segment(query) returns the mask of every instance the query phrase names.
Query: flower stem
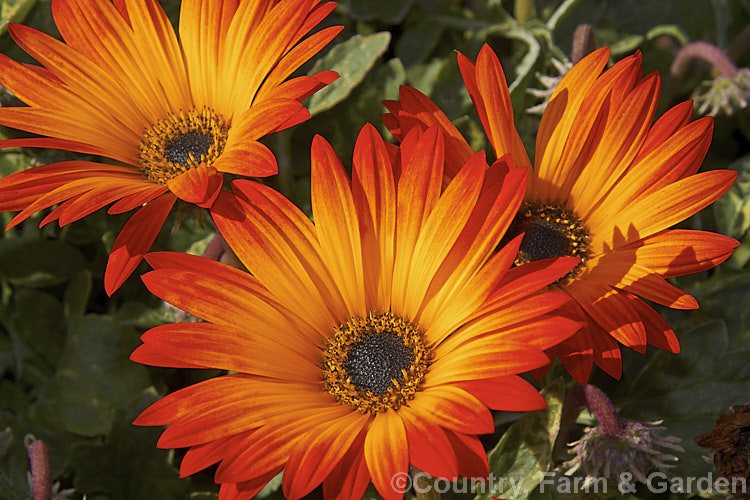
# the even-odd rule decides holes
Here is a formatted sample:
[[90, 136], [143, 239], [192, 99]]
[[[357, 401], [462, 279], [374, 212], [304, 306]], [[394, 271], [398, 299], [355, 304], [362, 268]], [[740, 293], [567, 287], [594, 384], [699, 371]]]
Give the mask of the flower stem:
[[202, 256], [212, 260], [218, 261], [220, 260], [225, 251], [225, 244], [221, 235], [217, 232], [208, 244]]
[[611, 401], [600, 389], [592, 385], [587, 385], [583, 388], [583, 392], [586, 404], [591, 411], [596, 416], [603, 433], [613, 439], [618, 439], [622, 437], [624, 429], [618, 414]]
[[434, 479], [423, 473], [414, 474], [415, 482], [416, 500], [441, 500], [441, 494], [434, 489]]
[[571, 60], [572, 64], [575, 64], [592, 51], [595, 47], [595, 40], [592, 27], [588, 24], [579, 24], [574, 31], [571, 55]]
[[33, 495], [34, 500], [52, 500], [51, 473], [49, 453], [44, 441], [39, 440], [33, 440], [27, 447], [27, 451], [29, 459], [32, 479]]
[[709, 43], [702, 41], [697, 41], [685, 45], [678, 53], [671, 66], [670, 71], [673, 76], [680, 77], [687, 71], [688, 63], [694, 59], [701, 59], [708, 62], [726, 78], [731, 78], [735, 76], [738, 70], [736, 66], [728, 56], [719, 48]]
[[534, 7], [534, 0], [515, 0], [514, 9], [515, 17], [518, 22], [522, 24], [528, 22], [532, 18]]

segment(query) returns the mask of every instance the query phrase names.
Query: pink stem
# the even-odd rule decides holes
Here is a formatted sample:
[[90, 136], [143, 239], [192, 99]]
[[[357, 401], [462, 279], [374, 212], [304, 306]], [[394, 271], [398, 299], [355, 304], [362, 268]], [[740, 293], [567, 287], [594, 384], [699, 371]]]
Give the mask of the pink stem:
[[35, 440], [27, 447], [27, 451], [30, 463], [33, 488], [33, 496], [34, 500], [52, 500], [51, 476], [51, 472], [49, 454], [48, 450], [44, 442], [40, 440]]
[[604, 434], [614, 439], [618, 439], [622, 437], [624, 432], [624, 428], [616, 410], [611, 401], [600, 389], [592, 385], [586, 385], [583, 389], [585, 401], [588, 407], [597, 418], [599, 426]]
[[594, 34], [591, 25], [585, 24], [579, 24], [574, 31], [571, 55], [571, 60], [572, 64], [575, 64], [588, 54], [593, 51], [595, 44]]
[[671, 66], [670, 71], [674, 76], [681, 76], [687, 69], [688, 63], [693, 59], [701, 59], [709, 63], [721, 73], [721, 75], [727, 78], [731, 78], [735, 76], [738, 70], [734, 63], [731, 60], [721, 49], [709, 43], [701, 41], [697, 41], [685, 45], [678, 53]]
[[204, 252], [203, 256], [212, 260], [219, 261], [226, 250], [226, 245], [222, 236], [217, 232], [207, 246]]

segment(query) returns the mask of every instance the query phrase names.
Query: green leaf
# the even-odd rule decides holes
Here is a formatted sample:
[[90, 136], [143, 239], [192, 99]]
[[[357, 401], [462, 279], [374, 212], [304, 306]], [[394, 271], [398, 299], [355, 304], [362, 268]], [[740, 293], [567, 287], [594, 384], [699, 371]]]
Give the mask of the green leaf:
[[11, 151], [3, 151], [0, 155], [0, 176], [4, 177], [28, 168], [33, 167], [35, 163], [32, 158], [20, 152]]
[[37, 1], [35, 0], [0, 0], [0, 36], [7, 32], [8, 23], [21, 23], [25, 17]]
[[436, 46], [444, 29], [444, 25], [435, 21], [433, 18], [429, 17], [407, 28], [399, 38], [396, 44], [395, 51], [396, 55], [403, 63], [405, 67], [410, 67], [427, 59], [428, 56]]
[[747, 402], [747, 388], [750, 381], [750, 370], [747, 365], [748, 349], [737, 350], [730, 347], [734, 336], [721, 319], [698, 324], [679, 334], [682, 351], [677, 355], [659, 351], [653, 356], [634, 380], [630, 380], [624, 395], [612, 397], [616, 404], [621, 407], [621, 417], [634, 420], [649, 421], [663, 420], [664, 434], [681, 437], [685, 454], [678, 454], [679, 462], [668, 472], [671, 477], [703, 477], [713, 469], [713, 465], [705, 462], [701, 457], [710, 454], [709, 450], [698, 447], [693, 438], [711, 429], [718, 416], [732, 405]]
[[67, 280], [82, 270], [85, 264], [83, 256], [77, 249], [61, 241], [2, 239], [0, 243], [0, 276], [16, 285], [39, 287], [58, 284]]
[[81, 316], [85, 313], [86, 307], [90, 297], [92, 289], [92, 278], [91, 271], [85, 269], [72, 277], [65, 291], [64, 300], [66, 315], [70, 317], [75, 316]]
[[389, 24], [396, 24], [401, 22], [415, 0], [380, 0], [376, 1], [370, 0], [348, 0], [349, 13], [353, 17], [361, 21], [366, 21], [379, 20]]
[[164, 303], [160, 301], [158, 306], [154, 307], [142, 302], [126, 302], [116, 311], [115, 318], [120, 324], [140, 328], [151, 328], [178, 319], [168, 317], [168, 306]]
[[561, 380], [556, 380], [542, 391], [548, 405], [547, 409], [527, 413], [507, 430], [493, 450], [488, 455], [491, 474], [506, 481], [493, 482], [493, 491], [479, 494], [474, 498], [478, 500], [487, 500], [492, 497], [502, 497], [506, 499], [516, 499], [527, 498], [529, 494], [539, 483], [550, 467], [553, 447], [559, 431], [564, 393], [564, 386]]
[[60, 347], [65, 339], [66, 326], [63, 306], [56, 298], [46, 292], [30, 289], [20, 289], [16, 295], [13, 307], [13, 320], [10, 326], [16, 340], [22, 343], [29, 358], [24, 365], [23, 379], [29, 381], [33, 376], [35, 386], [40, 385], [53, 373], [60, 357]]
[[731, 164], [729, 168], [738, 172], [738, 178], [726, 194], [714, 203], [713, 208], [719, 231], [724, 234], [740, 239], [750, 227], [750, 156], [744, 156]]
[[389, 44], [391, 37], [389, 32], [381, 32], [366, 36], [356, 35], [348, 40], [332, 48], [327, 55], [316, 63], [310, 73], [316, 73], [323, 70], [334, 70], [340, 75], [338, 79], [312, 96], [309, 101], [308, 106], [310, 113], [314, 115], [331, 108], [346, 98], [358, 84], [359, 85], [378, 59], [384, 54]]
[[90, 315], [83, 317], [73, 318], [66, 344], [63, 350], [56, 374], [42, 392], [39, 400], [32, 408], [32, 414], [54, 414], [66, 431], [83, 436], [107, 435], [111, 430], [116, 410], [128, 408], [149, 383], [147, 372], [143, 366], [130, 362], [128, 358], [138, 341], [136, 332], [117, 324], [111, 317]]
[[[189, 480], [180, 480], [177, 471], [172, 464], [173, 452], [156, 448], [155, 444], [159, 434], [159, 429], [138, 427], [131, 425], [132, 415], [126, 415], [124, 411], [118, 411], [115, 417], [112, 432], [103, 444], [80, 442], [71, 449], [71, 464], [75, 471], [74, 485], [76, 490], [87, 495], [98, 493], [108, 493], [111, 500], [123, 500], [152, 498], [161, 500], [184, 499]], [[143, 404], [137, 404], [138, 409], [143, 409]]]

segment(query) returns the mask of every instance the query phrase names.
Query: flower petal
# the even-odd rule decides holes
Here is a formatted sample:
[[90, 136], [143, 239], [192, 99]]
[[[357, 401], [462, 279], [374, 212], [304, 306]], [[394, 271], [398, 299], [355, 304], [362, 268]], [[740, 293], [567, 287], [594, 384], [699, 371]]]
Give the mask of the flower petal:
[[399, 414], [403, 420], [407, 436], [409, 451], [409, 460], [411, 465], [420, 471], [428, 473], [433, 477], [438, 477], [452, 481], [458, 479], [458, 464], [450, 442], [440, 426], [434, 424], [411, 411], [399, 409]]
[[618, 254], [626, 251], [633, 252], [633, 259], [642, 265], [666, 277], [679, 276], [701, 272], [714, 267], [726, 260], [740, 243], [736, 240], [723, 235], [702, 231], [677, 229], [663, 231], [652, 235], [633, 244], [631, 249], [618, 249]]
[[[397, 307], [406, 303], [409, 271], [414, 257], [413, 251], [423, 226], [439, 199], [442, 185], [444, 159], [442, 134], [434, 127], [422, 134], [415, 129], [405, 138], [401, 148], [401, 174], [397, 184], [397, 212], [396, 231], [398, 235], [396, 242], [392, 304]], [[400, 314], [400, 310], [393, 311]]]
[[537, 368], [546, 365], [549, 360], [540, 349], [534, 348], [522, 343], [504, 339], [500, 342], [492, 334], [466, 343], [453, 349], [443, 348], [444, 343], [435, 348], [436, 359], [430, 367], [430, 371], [425, 378], [425, 386], [429, 387], [459, 381], [492, 378], [507, 375], [512, 375]]
[[220, 194], [211, 211], [213, 219], [227, 243], [251, 273], [290, 311], [304, 311], [306, 320], [322, 334], [329, 335], [334, 326], [347, 318], [343, 299], [320, 255], [321, 251], [311, 221], [288, 200], [268, 187], [249, 181], [234, 181], [233, 186], [236, 196], [225, 193]]
[[316, 136], [313, 140], [311, 155], [312, 160], [311, 175], [311, 191], [312, 205], [316, 220], [316, 233], [321, 246], [321, 256], [339, 286], [345, 302], [349, 317], [356, 316], [364, 317], [367, 313], [365, 302], [364, 275], [359, 225], [350, 183], [341, 163], [330, 145], [320, 136]]
[[413, 420], [417, 418], [427, 420], [445, 430], [450, 430], [474, 435], [488, 433], [494, 431], [494, 423], [490, 411], [481, 401], [469, 393], [452, 384], [448, 385], [433, 386], [425, 380], [425, 387], [423, 391], [418, 393], [409, 405], [399, 408], [399, 412], [408, 412], [414, 414]]
[[[510, 95], [505, 77], [497, 55], [486, 43], [480, 51], [476, 63], [476, 82], [478, 93], [481, 98], [481, 104], [486, 112], [486, 120], [481, 120], [498, 159], [507, 154], [511, 154], [513, 159], [512, 163], [515, 167], [523, 168], [531, 165], [514, 124], [514, 115]], [[475, 100], [475, 105], [477, 108], [480, 103]], [[478, 96], [472, 95], [473, 100]]]
[[391, 161], [382, 138], [372, 124], [365, 124], [355, 144], [352, 174], [352, 195], [357, 211], [362, 241], [363, 261], [368, 264], [364, 266], [365, 276], [365, 288], [369, 304], [390, 304], [395, 252], [396, 226], [396, 190]]
[[489, 466], [487, 458], [487, 454], [478, 438], [474, 435], [468, 435], [444, 429], [445, 434], [451, 442], [454, 451], [457, 457], [459, 475], [465, 478], [477, 479], [489, 477]]
[[488, 379], [457, 382], [457, 385], [477, 398], [489, 408], [493, 410], [513, 411], [517, 412], [537, 410], [546, 408], [545, 400], [533, 385], [516, 375]]
[[170, 179], [167, 184], [171, 192], [180, 199], [189, 203], [192, 203], [204, 208], [210, 208], [221, 190], [223, 179], [222, 175], [214, 170], [202, 164]]
[[[321, 378], [321, 369], [317, 366], [320, 351], [309, 343], [298, 345], [293, 350], [288, 347], [289, 340], [277, 338], [278, 330], [270, 330], [267, 325], [261, 324], [256, 317], [252, 317], [253, 323], [249, 329], [208, 323], [195, 323], [169, 324], [153, 328], [142, 335], [141, 339], [143, 344], [136, 349], [131, 356], [131, 360], [144, 364], [159, 366], [173, 366], [173, 359], [177, 368], [187, 364], [194, 367], [220, 369], [257, 375], [285, 380], [313, 383]], [[308, 356], [298, 354], [301, 348]]]
[[404, 492], [395, 490], [391, 479], [398, 473], [407, 471], [409, 463], [407, 435], [402, 420], [398, 413], [390, 409], [383, 413], [377, 414], [365, 438], [364, 453], [368, 469], [375, 487], [385, 500], [400, 500]]
[[412, 263], [409, 271], [406, 292], [406, 302], [402, 304], [402, 313], [407, 317], [414, 317], [424, 306], [428, 289], [436, 273], [462, 233], [468, 220], [472, 215], [482, 187], [486, 165], [482, 154], [478, 154], [466, 165], [446, 187], [432, 211], [424, 222], [412, 252]]
[[330, 474], [343, 458], [351, 445], [365, 426], [370, 417], [357, 412], [353, 412], [337, 420], [327, 422], [307, 432], [305, 436], [298, 439], [285, 465], [285, 473], [282, 487], [286, 498], [300, 498], [310, 492], [317, 486]]
[[584, 311], [600, 326], [622, 344], [632, 348], [640, 353], [644, 352], [647, 344], [645, 328], [639, 316], [624, 293], [616, 290], [605, 284], [587, 280], [576, 280], [566, 287], [567, 291]]
[[384, 115], [383, 119], [384, 123], [391, 123], [389, 130], [401, 140], [413, 127], [420, 127], [425, 130], [433, 126], [439, 126], [445, 140], [445, 175], [449, 178], [453, 178], [475, 153], [458, 130], [443, 112], [425, 95], [413, 88], [405, 85], [399, 88], [399, 101], [394, 101], [398, 105], [392, 109], [392, 115]]
[[612, 249], [621, 239], [630, 242], [652, 235], [677, 223], [696, 213], [715, 201], [727, 191], [737, 177], [737, 171], [714, 170], [697, 174], [673, 183], [630, 204], [613, 219], [601, 221], [599, 225], [590, 227], [591, 233], [602, 236], [593, 239], [592, 243], [596, 245], [592, 250], [599, 251], [607, 244]]
[[175, 196], [167, 195], [162, 195], [138, 210], [128, 221], [120, 232], [115, 241], [107, 263], [104, 279], [105, 292], [111, 296], [127, 279], [140, 263], [146, 253], [153, 243], [176, 200]]
[[339, 464], [331, 473], [323, 483], [323, 492], [324, 498], [332, 500], [348, 500], [354, 498], [361, 498], [370, 482], [370, 476], [363, 451], [365, 439], [367, 432], [363, 431], [351, 445], [348, 451]]

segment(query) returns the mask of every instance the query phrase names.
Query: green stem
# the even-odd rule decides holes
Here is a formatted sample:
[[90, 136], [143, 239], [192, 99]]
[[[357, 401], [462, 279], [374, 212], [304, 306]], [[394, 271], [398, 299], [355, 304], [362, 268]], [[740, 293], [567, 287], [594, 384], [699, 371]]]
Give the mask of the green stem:
[[580, 0], [565, 0], [550, 17], [547, 22], [547, 26], [550, 31], [554, 31], [557, 27], [558, 23], [562, 21], [571, 11]]
[[440, 500], [441, 496], [439, 492], [436, 491], [434, 487], [435, 483], [433, 478], [426, 474], [413, 469], [413, 475], [415, 483], [414, 486], [417, 500]]
[[515, 0], [514, 9], [515, 17], [518, 23], [522, 24], [528, 22], [532, 18], [534, 9], [534, 0]]

